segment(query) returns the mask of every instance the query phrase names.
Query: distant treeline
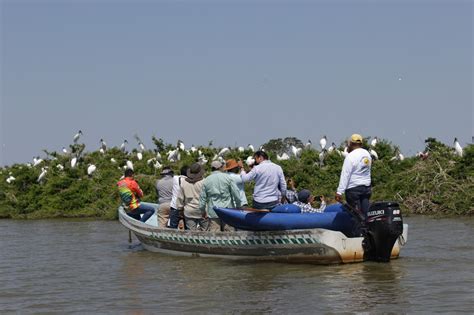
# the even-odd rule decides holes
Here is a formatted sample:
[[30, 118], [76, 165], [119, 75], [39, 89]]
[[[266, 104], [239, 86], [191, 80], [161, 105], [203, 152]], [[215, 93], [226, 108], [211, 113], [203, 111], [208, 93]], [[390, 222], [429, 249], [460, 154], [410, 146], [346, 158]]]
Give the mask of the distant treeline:
[[[245, 161], [252, 153], [251, 148], [216, 148], [211, 145], [183, 151], [184, 144], [172, 145], [153, 137], [154, 149], [138, 148], [128, 152], [117, 147], [109, 148], [104, 147], [101, 151], [86, 152], [84, 144], [72, 144], [66, 154], [44, 150], [45, 157], [36, 159], [36, 165], [16, 164], [0, 169], [0, 218], [19, 218], [23, 219], [77, 217], [90, 217], [112, 219], [117, 218], [117, 208], [120, 203], [116, 185], [128, 161], [132, 162], [137, 179], [145, 194], [144, 201], [156, 202], [157, 198], [154, 186], [162, 166], [171, 166], [178, 174], [181, 166], [199, 161], [205, 165], [209, 173], [211, 160], [233, 158]], [[376, 150], [378, 157], [372, 165], [373, 200], [391, 200], [400, 203], [405, 214], [414, 213], [441, 215], [474, 215], [474, 145], [464, 147], [462, 156], [457, 155], [453, 148], [442, 143], [433, 138], [428, 138], [424, 151], [412, 157], [400, 157], [398, 147], [381, 138], [373, 148], [367, 141], [366, 148]], [[312, 146], [306, 146], [298, 139], [291, 137], [283, 139], [272, 139], [261, 147], [269, 154], [271, 160], [281, 165], [287, 178], [295, 179], [297, 190], [307, 188], [317, 195], [325, 195], [331, 204], [337, 186], [342, 165], [344, 144], [331, 151], [316, 149]], [[246, 191], [250, 203], [252, 200], [252, 184], [247, 184]], [[92, 164], [97, 168], [89, 176], [88, 169]], [[290, 152], [295, 148], [302, 148], [296, 156]], [[280, 160], [283, 152], [288, 153], [288, 159]], [[76, 163], [73, 167], [71, 162], [75, 157]]]

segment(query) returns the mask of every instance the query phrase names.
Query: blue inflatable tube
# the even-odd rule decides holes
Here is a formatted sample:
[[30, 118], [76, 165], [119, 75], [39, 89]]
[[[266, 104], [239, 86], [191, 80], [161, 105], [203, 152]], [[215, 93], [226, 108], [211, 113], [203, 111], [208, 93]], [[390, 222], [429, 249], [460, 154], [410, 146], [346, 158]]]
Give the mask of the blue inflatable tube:
[[356, 224], [355, 219], [343, 208], [342, 204], [335, 204], [327, 206], [323, 213], [285, 213], [263, 212], [255, 212], [236, 209], [221, 208], [215, 207], [214, 210], [223, 222], [241, 230], [267, 231], [322, 228], [342, 232], [347, 236], [351, 236]]

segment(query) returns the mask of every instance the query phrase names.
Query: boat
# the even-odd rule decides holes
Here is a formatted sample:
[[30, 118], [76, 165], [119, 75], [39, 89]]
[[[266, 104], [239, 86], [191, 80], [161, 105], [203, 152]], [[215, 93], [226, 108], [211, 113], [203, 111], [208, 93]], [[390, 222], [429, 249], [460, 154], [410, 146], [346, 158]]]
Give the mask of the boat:
[[[365, 237], [348, 237], [343, 232], [322, 228], [285, 230], [253, 231], [240, 230], [229, 232], [217, 232], [195, 231], [163, 228], [157, 226], [156, 213], [145, 223], [128, 216], [123, 207], [119, 207], [118, 211], [120, 223], [134, 234], [145, 250], [173, 255], [197, 257], [210, 257], [239, 260], [271, 261], [322, 264], [336, 264], [361, 262], [372, 258], [367, 255], [367, 247]], [[398, 258], [400, 251], [407, 239], [408, 225], [403, 224], [403, 230], [391, 247], [387, 256], [388, 260]], [[159, 205], [147, 203], [157, 209]]]

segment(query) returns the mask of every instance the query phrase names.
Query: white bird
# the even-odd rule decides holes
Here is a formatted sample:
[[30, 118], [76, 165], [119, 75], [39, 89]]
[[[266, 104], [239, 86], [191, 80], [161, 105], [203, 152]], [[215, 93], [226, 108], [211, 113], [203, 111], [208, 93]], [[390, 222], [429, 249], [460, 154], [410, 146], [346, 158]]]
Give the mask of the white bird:
[[369, 151], [370, 155], [374, 158], [372, 159], [378, 160], [378, 156], [377, 152], [373, 149], [371, 148]]
[[62, 151], [64, 154], [68, 154], [68, 152], [66, 148], [64, 147], [63, 146]]
[[31, 163], [26, 163], [26, 165], [29, 169], [30, 168], [32, 167]]
[[180, 158], [179, 150], [177, 149], [173, 150], [168, 151], [168, 155], [167, 157], [168, 161], [172, 162], [176, 162], [181, 159]]
[[246, 160], [246, 164], [249, 166], [251, 166], [255, 164], [255, 160], [252, 156], [248, 156]]
[[426, 160], [429, 156], [429, 152], [421, 152], [421, 151], [417, 153], [416, 156], [423, 160]]
[[101, 153], [105, 153], [106, 149], [107, 149], [107, 145], [105, 141], [102, 139], [100, 139], [101, 146], [100, 147], [100, 151]]
[[143, 156], [141, 152], [137, 152], [137, 159], [141, 161], [143, 158]]
[[376, 135], [371, 141], [370, 145], [373, 147], [375, 147], [378, 141], [378, 139]]
[[346, 145], [343, 152], [342, 151], [342, 155], [344, 158], [349, 154], [348, 150], [348, 148]]
[[16, 178], [12, 176], [9, 176], [6, 180], [7, 183], [10, 184], [14, 181], [16, 180]]
[[153, 166], [155, 169], [160, 169], [162, 166], [160, 162], [159, 161], [155, 161], [155, 164], [154, 162]]
[[200, 163], [202, 165], [206, 164], [208, 161], [205, 156], [201, 154], [202, 155], [199, 155], [198, 159], [198, 163]]
[[82, 134], [82, 132], [80, 129], [77, 134], [75, 134], [73, 138], [73, 142], [76, 144]]
[[178, 144], [177, 146], [180, 150], [184, 151], [185, 150], [185, 146], [183, 142], [180, 140], [178, 140]]
[[241, 146], [238, 147], [238, 152], [242, 153], [243, 152], [245, 151], [245, 148]]
[[90, 178], [95, 171], [96, 171], [97, 167], [95, 165], [91, 164], [90, 163], [87, 169], [87, 173], [89, 177], [90, 175]]
[[222, 148], [218, 154], [218, 156], [222, 156], [220, 157], [224, 156], [230, 152], [230, 148], [229, 147], [226, 147]]
[[123, 142], [120, 146], [120, 150], [123, 152], [127, 151], [126, 150], [126, 145], [128, 142], [125, 138]]
[[134, 170], [134, 168], [133, 163], [129, 160], [127, 160], [126, 163], [126, 168], [133, 170]]
[[157, 149], [156, 152], [156, 156], [155, 156], [157, 161], [161, 161], [162, 159], [162, 157], [159, 151]]
[[300, 157], [302, 152], [302, 148], [298, 148], [293, 145], [291, 147], [291, 151], [295, 158], [299, 158]]
[[253, 145], [249, 144], [248, 145], [248, 149], [252, 152], [254, 152], [254, 148]]
[[77, 163], [77, 157], [73, 157], [71, 160], [70, 165], [71, 163], [71, 168], [75, 168], [75, 167]]
[[331, 145], [327, 150], [329, 153], [335, 150], [336, 149], [336, 145], [333, 141]]
[[326, 146], [327, 142], [327, 138], [325, 134], [323, 137], [323, 138], [320, 139], [320, 145], [322, 150], [324, 150]]
[[324, 166], [324, 161], [326, 154], [326, 150], [322, 150], [319, 154], [319, 166], [320, 168]]
[[146, 149], [144, 144], [140, 141], [139, 144], [140, 149], [143, 151], [147, 150]]
[[459, 143], [457, 138], [455, 138], [454, 141], [454, 146], [456, 154], [461, 157], [463, 156], [463, 149]]
[[194, 145], [192, 145], [190, 150], [191, 150], [192, 153], [194, 153], [198, 150], [197, 149]]
[[33, 166], [35, 167], [44, 161], [42, 160], [44, 159], [38, 158], [40, 157], [36, 157], [34, 158], [33, 159]]
[[280, 155], [277, 154], [277, 160], [288, 160], [290, 159], [289, 155], [285, 152], [284, 152]]
[[47, 171], [47, 169], [46, 168], [42, 168], [42, 171], [39, 176], [37, 180], [38, 183], [42, 183], [43, 179], [45, 178]]
[[305, 148], [307, 149], [310, 149], [312, 145], [312, 144], [311, 140], [307, 140], [309, 141], [305, 144]]
[[62, 164], [58, 164], [57, 166], [56, 164], [57, 169], [61, 171], [65, 168], [64, 167]]
[[117, 162], [114, 158], [111, 158], [110, 161], [114, 164]]

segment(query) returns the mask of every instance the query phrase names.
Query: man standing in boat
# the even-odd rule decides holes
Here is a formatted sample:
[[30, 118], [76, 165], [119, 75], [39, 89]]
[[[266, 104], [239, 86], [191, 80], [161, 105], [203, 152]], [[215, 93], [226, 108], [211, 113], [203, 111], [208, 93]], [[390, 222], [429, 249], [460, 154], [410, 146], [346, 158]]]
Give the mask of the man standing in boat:
[[349, 154], [345, 157], [340, 177], [340, 180], [335, 197], [336, 201], [341, 202], [342, 200], [342, 195], [345, 194], [346, 202], [352, 207], [366, 215], [369, 208], [369, 200], [371, 196], [371, 168], [372, 160], [368, 151], [363, 148], [363, 139], [361, 135], [357, 134], [353, 134], [350, 138], [348, 145], [348, 150]]
[[237, 208], [241, 207], [241, 196], [238, 188], [232, 177], [223, 170], [224, 164], [219, 161], [213, 161], [211, 164], [212, 173], [204, 181], [204, 182], [200, 197], [199, 207], [202, 213], [203, 217], [209, 219], [209, 231], [213, 232], [234, 230], [232, 228], [222, 222], [214, 211], [213, 207], [232, 208]]
[[[153, 207], [140, 203], [140, 200], [143, 196], [143, 192], [140, 188], [138, 184], [134, 179], [134, 172], [131, 168], [127, 168], [124, 173], [124, 179], [120, 180], [117, 184], [122, 202], [126, 210], [127, 214], [135, 219], [145, 222], [154, 214], [155, 210]], [[141, 213], [144, 215], [140, 218]]]
[[272, 209], [281, 203], [286, 202], [287, 187], [282, 168], [278, 165], [270, 161], [266, 152], [262, 151], [258, 151], [254, 153], [255, 165], [248, 173], [242, 168], [241, 175], [243, 182], [255, 181], [253, 196], [253, 208], [258, 209]]

